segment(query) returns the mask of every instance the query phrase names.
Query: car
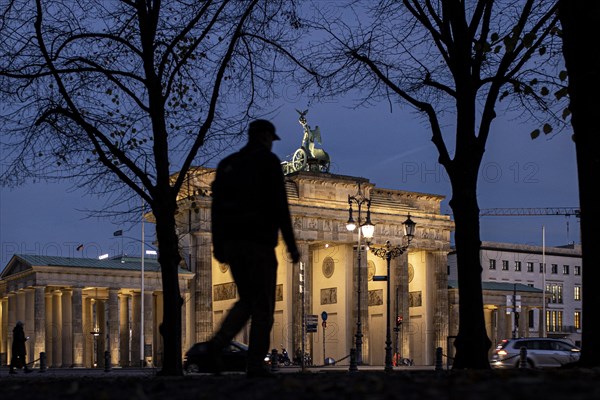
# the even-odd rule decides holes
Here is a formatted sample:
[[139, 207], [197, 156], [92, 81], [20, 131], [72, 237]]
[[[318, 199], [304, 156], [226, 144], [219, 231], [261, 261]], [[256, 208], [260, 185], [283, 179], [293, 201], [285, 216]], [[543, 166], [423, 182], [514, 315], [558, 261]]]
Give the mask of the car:
[[580, 348], [565, 339], [551, 338], [540, 338], [529, 337], [525, 338], [515, 338], [502, 340], [495, 349], [491, 358], [490, 363], [493, 368], [518, 368], [520, 365], [520, 355], [522, 346], [526, 349], [526, 355], [527, 367], [532, 368], [541, 368], [560, 367], [570, 363], [578, 362], [580, 355]]
[[[183, 365], [184, 370], [188, 373], [207, 373], [214, 372], [215, 367], [213, 358], [208, 353], [208, 342], [199, 342], [191, 346], [189, 350], [185, 353]], [[235, 341], [231, 341], [222, 351], [221, 359], [222, 361], [220, 370], [224, 372], [242, 372], [246, 371], [247, 354], [248, 350], [248, 345]]]

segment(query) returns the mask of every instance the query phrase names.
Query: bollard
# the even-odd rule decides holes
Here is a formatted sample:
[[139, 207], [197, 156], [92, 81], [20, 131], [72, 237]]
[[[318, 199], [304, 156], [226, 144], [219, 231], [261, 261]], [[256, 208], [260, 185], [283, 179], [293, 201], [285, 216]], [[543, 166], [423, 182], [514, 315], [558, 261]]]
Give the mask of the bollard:
[[105, 351], [104, 354], [104, 371], [107, 372], [111, 371], [111, 364], [110, 355], [109, 351]]
[[523, 347], [520, 348], [520, 355], [519, 364], [519, 368], [526, 368], [528, 367], [527, 358], [527, 348], [523, 346]]
[[350, 348], [350, 365], [349, 370], [350, 372], [354, 372], [358, 371], [357, 365], [356, 354], [356, 349], [352, 348], [351, 350]]
[[442, 355], [442, 349], [441, 347], [437, 347], [436, 349], [435, 358], [435, 371], [441, 371], [443, 370]]
[[278, 353], [277, 349], [272, 349], [270, 358], [271, 364], [271, 372], [276, 372], [279, 370]]
[[40, 365], [39, 372], [45, 372], [47, 367], [46, 362], [46, 353], [44, 352], [40, 352]]

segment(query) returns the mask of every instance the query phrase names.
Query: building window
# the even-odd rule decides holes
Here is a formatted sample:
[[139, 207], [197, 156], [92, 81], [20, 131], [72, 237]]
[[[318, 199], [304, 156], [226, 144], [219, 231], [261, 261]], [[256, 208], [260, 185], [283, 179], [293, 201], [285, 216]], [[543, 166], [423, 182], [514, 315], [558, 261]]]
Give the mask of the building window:
[[521, 261], [515, 261], [515, 271], [521, 271], [522, 269], [522, 265]]
[[574, 300], [577, 301], [581, 301], [581, 286], [574, 286]]
[[581, 311], [575, 311], [574, 314], [574, 323], [575, 329], [581, 329]]
[[543, 273], [545, 272], [544, 269], [545, 271], [544, 265], [546, 264], [542, 263], [539, 263], [539, 273]]
[[509, 269], [509, 261], [507, 260], [502, 260], [502, 270], [504, 271], [508, 271]]
[[496, 268], [496, 260], [494, 259], [490, 259], [489, 262], [489, 269], [491, 270], [495, 270]]
[[534, 263], [532, 262], [528, 262], [526, 263], [527, 271], [528, 272], [533, 272], [534, 270]]
[[551, 267], [551, 273], [553, 274], [557, 274], [558, 272], [558, 265], [556, 264], [552, 264]]
[[574, 266], [574, 275], [580, 276], [581, 274], [581, 267], [579, 266]]
[[565, 275], [569, 275], [569, 265], [563, 265], [563, 274]]
[[551, 297], [550, 303], [562, 304], [563, 302], [563, 285], [560, 283], [548, 283], [546, 286], [546, 291], [552, 294], [552, 299]]
[[530, 328], [534, 328], [534, 310], [529, 310], [528, 313], [528, 327]]
[[557, 303], [562, 304], [563, 302], [563, 288], [562, 284], [556, 284], [557, 302]]
[[548, 332], [562, 332], [562, 319], [563, 321], [562, 311], [552, 310], [546, 310], [546, 326]]

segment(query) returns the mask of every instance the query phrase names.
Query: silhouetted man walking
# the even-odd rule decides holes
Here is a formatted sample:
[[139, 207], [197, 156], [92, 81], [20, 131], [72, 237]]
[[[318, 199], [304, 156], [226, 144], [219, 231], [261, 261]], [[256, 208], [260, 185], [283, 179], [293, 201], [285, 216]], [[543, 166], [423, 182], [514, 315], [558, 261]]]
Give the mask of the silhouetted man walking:
[[275, 250], [280, 230], [293, 263], [297, 263], [300, 257], [294, 237], [281, 163], [278, 157], [271, 151], [274, 140], [279, 140], [273, 124], [265, 120], [257, 120], [250, 123], [248, 131], [248, 143], [239, 151], [223, 159], [218, 165], [215, 179], [212, 185], [213, 196], [212, 205], [212, 233], [214, 256], [219, 262], [229, 264], [239, 295], [239, 299], [224, 319], [220, 328], [209, 343], [209, 349], [218, 364], [218, 354], [251, 319], [247, 372], [248, 377], [270, 376], [264, 365], [264, 357], [269, 352], [270, 334], [273, 322], [277, 268]]
[[23, 367], [25, 372], [31, 372], [26, 363], [26, 348], [25, 343], [27, 339], [25, 336], [23, 326], [24, 325], [22, 321], [17, 321], [16, 325], [13, 329], [13, 334], [11, 350], [12, 351], [11, 360], [9, 371], [10, 374], [16, 374], [16, 368], [20, 368]]

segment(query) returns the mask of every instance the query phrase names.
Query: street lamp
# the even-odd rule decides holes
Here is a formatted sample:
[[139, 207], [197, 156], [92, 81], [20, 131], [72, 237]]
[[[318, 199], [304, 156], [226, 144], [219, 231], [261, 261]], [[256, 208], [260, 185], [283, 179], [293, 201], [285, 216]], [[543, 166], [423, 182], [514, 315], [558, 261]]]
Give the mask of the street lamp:
[[384, 372], [390, 372], [393, 370], [392, 366], [391, 327], [390, 304], [390, 284], [391, 278], [390, 269], [391, 259], [401, 255], [407, 250], [414, 236], [416, 223], [412, 221], [409, 213], [407, 220], [403, 223], [404, 227], [404, 232], [407, 244], [403, 246], [392, 246], [389, 240], [386, 243], [384, 247], [378, 248], [369, 247], [373, 254], [386, 260], [387, 264], [387, 275], [386, 280], [387, 284], [386, 315], [387, 313], [386, 331], [385, 364]]
[[[358, 185], [358, 193], [353, 196], [348, 195], [349, 213], [349, 218], [346, 226], [348, 231], [354, 231], [358, 227], [358, 236], [357, 259], [358, 263], [357, 276], [357, 325], [355, 338], [356, 356], [356, 361], [358, 365], [362, 364], [362, 341], [361, 304], [361, 255], [362, 251], [361, 246], [361, 233], [368, 242], [372, 239], [374, 232], [374, 226], [371, 222], [370, 217], [370, 206], [371, 202], [370, 198], [365, 197], [361, 190], [360, 183]], [[361, 217], [362, 204], [366, 204], [367, 210], [367, 215], [364, 224]], [[358, 209], [357, 221], [355, 222], [353, 218], [353, 212], [352, 205], [354, 201], [357, 205]]]

